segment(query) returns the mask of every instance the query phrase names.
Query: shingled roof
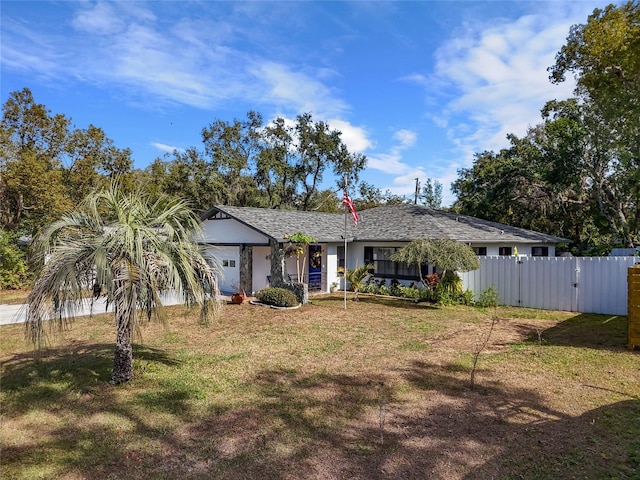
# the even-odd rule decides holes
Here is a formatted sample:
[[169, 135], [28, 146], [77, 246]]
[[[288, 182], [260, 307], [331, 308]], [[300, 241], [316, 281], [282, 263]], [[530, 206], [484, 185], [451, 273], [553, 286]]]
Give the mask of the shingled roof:
[[[355, 228], [349, 215], [347, 222], [347, 236], [354, 241], [406, 242], [420, 238], [442, 239], [447, 238], [463, 242], [482, 243], [559, 243], [567, 240], [563, 238], [497, 223], [422, 206], [409, 204], [376, 207], [358, 212], [360, 220]], [[202, 215], [203, 221], [219, 213], [225, 214], [252, 228], [280, 242], [285, 241], [285, 235], [300, 232], [313, 236], [319, 242], [341, 242], [345, 233], [345, 214], [226, 206], [215, 206]]]

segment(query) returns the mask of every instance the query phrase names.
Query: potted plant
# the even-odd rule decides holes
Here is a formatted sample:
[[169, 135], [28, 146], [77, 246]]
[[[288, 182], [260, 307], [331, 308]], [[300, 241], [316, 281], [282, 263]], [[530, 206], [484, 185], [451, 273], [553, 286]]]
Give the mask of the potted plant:
[[242, 304], [246, 298], [246, 294], [244, 290], [240, 290], [239, 284], [236, 282], [233, 286], [235, 289], [235, 293], [231, 294], [231, 299], [232, 303], [237, 304]]
[[231, 299], [232, 303], [237, 304], [242, 304], [246, 298], [246, 294], [243, 292], [236, 292], [231, 295]]
[[337, 282], [332, 282], [330, 286], [330, 293], [334, 293], [337, 290], [338, 284]]

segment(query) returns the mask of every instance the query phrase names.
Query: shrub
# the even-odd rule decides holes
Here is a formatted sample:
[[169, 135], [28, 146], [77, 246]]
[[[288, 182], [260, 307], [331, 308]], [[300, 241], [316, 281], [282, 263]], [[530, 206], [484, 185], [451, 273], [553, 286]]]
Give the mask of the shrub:
[[282, 288], [274, 287], [270, 287], [257, 292], [256, 298], [262, 303], [282, 307], [290, 307], [297, 306], [299, 302], [298, 301], [295, 294], [289, 290]]
[[378, 288], [376, 284], [371, 282], [370, 282], [363, 285], [360, 290], [362, 293], [373, 294], [377, 293], [378, 292]]
[[346, 270], [346, 278], [350, 285], [350, 289], [354, 291], [355, 295], [353, 300], [358, 301], [358, 294], [362, 287], [365, 283], [366, 279], [370, 277], [373, 274], [372, 271], [375, 265], [371, 264], [366, 264], [351, 270]]
[[436, 289], [434, 301], [439, 304], [445, 306], [449, 306], [454, 305], [458, 303], [456, 297], [450, 293], [450, 291], [446, 289]]
[[435, 297], [434, 293], [432, 289], [424, 288], [418, 288], [419, 294], [419, 299], [422, 301], [434, 302]]
[[470, 306], [474, 304], [473, 298], [475, 294], [471, 291], [467, 289], [459, 296], [459, 300], [460, 304], [468, 306]]
[[462, 280], [456, 272], [451, 271], [447, 271], [441, 278], [438, 282], [436, 286], [436, 290], [439, 289], [445, 290], [450, 297], [455, 298], [463, 293], [462, 287], [463, 288]]
[[399, 287], [401, 286], [400, 281], [396, 279], [392, 279], [390, 282], [389, 291], [390, 295], [395, 296], [402, 296], [401, 291]]
[[483, 291], [480, 295], [479, 299], [476, 303], [477, 306], [486, 308], [491, 307], [495, 307], [499, 306], [500, 295], [493, 285]]
[[11, 236], [0, 230], [0, 289], [18, 288], [24, 285], [27, 279], [27, 265], [24, 254], [17, 245], [15, 235]]
[[413, 287], [409, 287], [400, 285], [398, 288], [399, 292], [399, 296], [407, 298], [416, 299], [420, 299], [421, 295], [421, 291], [417, 288]]

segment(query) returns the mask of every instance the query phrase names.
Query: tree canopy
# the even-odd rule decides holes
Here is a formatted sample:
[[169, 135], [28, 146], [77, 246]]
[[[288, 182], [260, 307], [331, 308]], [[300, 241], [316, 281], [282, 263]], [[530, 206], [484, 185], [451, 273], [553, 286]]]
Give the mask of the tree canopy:
[[[417, 239], [409, 243], [392, 254], [390, 258], [393, 261], [406, 263], [408, 265], [416, 265], [419, 272], [422, 265], [432, 265], [442, 270], [443, 278], [447, 272], [455, 272], [459, 271], [464, 272], [474, 270], [480, 267], [480, 262], [473, 250], [467, 245], [451, 239]], [[427, 286], [423, 277], [421, 281]]]
[[[336, 193], [343, 189], [346, 177], [354, 185], [358, 183], [360, 172], [366, 167], [366, 157], [362, 154], [349, 152], [341, 137], [341, 133], [322, 121], [315, 121], [310, 113], [300, 114], [292, 121], [279, 117], [266, 124], [260, 112], [248, 111], [245, 119], [229, 121], [217, 119], [202, 129], [202, 147], [193, 146], [157, 159], [144, 170], [134, 170], [130, 150], [117, 148], [101, 128], [91, 125], [84, 129], [74, 127], [71, 118], [48, 110], [45, 106], [36, 102], [30, 90], [26, 88], [12, 93], [4, 104], [0, 126], [0, 228], [21, 233], [34, 234], [69, 209], [79, 204], [85, 196], [107, 185], [111, 179], [118, 177], [122, 187], [131, 191], [135, 184], [153, 197], [167, 195], [188, 199], [195, 210], [201, 212], [216, 204], [302, 210], [340, 211], [340, 199]], [[325, 177], [330, 173], [335, 179], [333, 188], [326, 188]]]
[[162, 185], [172, 193], [183, 192], [189, 195], [197, 209], [204, 210], [215, 204], [287, 209], [333, 211], [340, 205], [337, 197], [320, 188], [327, 172], [331, 172], [335, 178], [335, 190], [343, 189], [345, 176], [357, 184], [360, 172], [366, 167], [366, 157], [358, 153], [350, 153], [341, 139], [341, 132], [331, 129], [326, 122], [314, 121], [310, 113], [298, 115], [293, 123], [279, 116], [266, 125], [261, 114], [250, 110], [243, 121], [236, 119], [231, 122], [218, 119], [202, 130], [204, 151], [193, 148], [156, 160], [148, 171], [155, 184]]
[[[216, 204], [336, 212], [341, 212], [341, 198], [336, 193], [344, 188], [345, 177], [356, 185], [367, 159], [363, 154], [349, 152], [338, 131], [330, 128], [326, 122], [313, 120], [310, 113], [299, 115], [293, 122], [280, 117], [266, 124], [259, 112], [249, 111], [243, 120], [224, 121], [218, 118], [202, 130], [202, 148], [193, 146], [157, 159], [143, 170], [134, 170], [130, 150], [118, 148], [102, 129], [93, 125], [81, 129], [74, 126], [71, 119], [63, 114], [51, 112], [45, 105], [37, 103], [29, 88], [10, 93], [2, 108], [0, 124], [0, 229], [5, 231], [5, 240], [13, 242], [21, 235], [35, 235], [62, 215], [80, 204], [84, 198], [107, 186], [117, 177], [122, 191], [143, 190], [152, 200], [167, 196], [187, 200], [198, 214]], [[330, 173], [335, 178], [334, 187], [326, 187], [325, 176]], [[5, 278], [23, 278], [17, 270]]]
[[587, 18], [587, 23], [572, 26], [566, 43], [557, 54], [555, 64], [549, 68], [551, 82], [558, 83], [564, 81], [567, 73], [573, 73], [577, 83], [575, 92], [577, 96], [583, 98], [587, 97], [597, 105], [602, 115], [620, 131], [624, 131], [628, 127], [636, 130], [640, 119], [640, 34], [640, 3], [636, 0], [632, 0], [617, 6], [612, 4], [603, 9], [597, 9]]
[[36, 103], [30, 90], [25, 87], [22, 91], [12, 92], [3, 106], [3, 114], [0, 123], [0, 227], [10, 231], [33, 234], [81, 201], [86, 195], [107, 184], [110, 179], [119, 176], [124, 184], [131, 184], [130, 179], [126, 177], [133, 167], [129, 149], [118, 149], [100, 128], [91, 125], [83, 130], [72, 127], [71, 119], [61, 114], [52, 114], [44, 105]]

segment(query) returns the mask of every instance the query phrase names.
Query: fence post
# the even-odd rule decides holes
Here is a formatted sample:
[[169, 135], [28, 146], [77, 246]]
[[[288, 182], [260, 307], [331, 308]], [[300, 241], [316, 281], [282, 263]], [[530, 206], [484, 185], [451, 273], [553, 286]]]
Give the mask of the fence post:
[[579, 312], [580, 304], [580, 259], [575, 256], [572, 260], [574, 275], [574, 280], [573, 284], [574, 290], [574, 297], [573, 299], [575, 303], [572, 306], [572, 311]]
[[628, 331], [628, 346], [629, 350], [633, 350], [636, 346], [640, 346], [640, 265], [636, 265], [628, 268], [628, 307], [627, 311]]

